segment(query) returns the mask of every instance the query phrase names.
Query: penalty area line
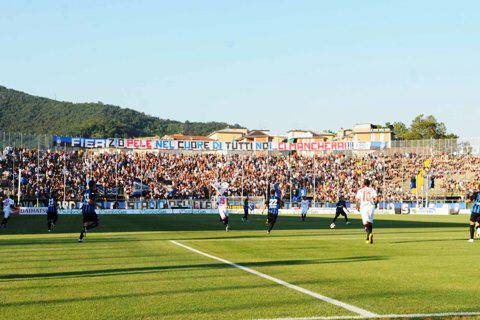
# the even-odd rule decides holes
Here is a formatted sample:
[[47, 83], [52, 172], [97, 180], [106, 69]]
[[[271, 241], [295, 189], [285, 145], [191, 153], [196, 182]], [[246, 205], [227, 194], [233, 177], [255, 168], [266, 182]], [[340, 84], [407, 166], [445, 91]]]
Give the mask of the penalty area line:
[[[340, 307], [363, 317], [375, 317], [378, 315], [371, 312], [335, 299], [322, 295], [301, 287], [289, 283], [282, 280], [257, 271], [252, 269], [206, 253], [183, 244], [173, 240], [170, 240], [170, 242], [176, 245], [193, 252], [223, 263], [228, 265], [242, 270], [246, 272], [281, 285], [296, 291], [310, 296], [317, 299], [331, 304]], [[351, 316], [347, 318], [352, 318]]]
[[446, 312], [444, 313], [416, 314], [387, 314], [381, 315], [361, 316], [329, 316], [309, 317], [287, 318], [274, 318], [256, 319], [259, 320], [331, 320], [354, 319], [384, 319], [391, 318], [389, 319], [414, 318], [426, 318], [443, 317], [466, 316], [476, 316], [480, 315], [480, 312]]

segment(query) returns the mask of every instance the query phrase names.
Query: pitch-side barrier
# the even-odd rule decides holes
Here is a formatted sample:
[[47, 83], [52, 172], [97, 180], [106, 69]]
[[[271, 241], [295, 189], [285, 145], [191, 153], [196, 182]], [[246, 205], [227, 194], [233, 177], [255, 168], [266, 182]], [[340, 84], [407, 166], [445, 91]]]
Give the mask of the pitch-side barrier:
[[[133, 214], [144, 215], [153, 214], [164, 215], [187, 214], [218, 214], [218, 210], [214, 209], [192, 209], [186, 208], [178, 209], [172, 208], [174, 209], [96, 209], [97, 213], [101, 215], [122, 215]], [[471, 212], [466, 209], [461, 209], [457, 210], [445, 207], [446, 208], [409, 208], [409, 210], [400, 212], [400, 214], [441, 215], [464, 214], [468, 214]], [[47, 211], [47, 207], [21, 207], [19, 211], [19, 215], [46, 215]], [[330, 215], [335, 214], [335, 208], [310, 208], [308, 212], [310, 214], [321, 214]], [[77, 215], [81, 214], [81, 209], [59, 209], [58, 212], [61, 215]], [[301, 209], [293, 208], [295, 209], [280, 209], [280, 215], [300, 215]], [[378, 209], [375, 214], [398, 214], [399, 212], [392, 209]], [[229, 212], [233, 214], [243, 214], [243, 210], [239, 209], [230, 209]], [[256, 208], [251, 214], [265, 214], [265, 211]], [[359, 213], [355, 210], [350, 210], [351, 213]]]

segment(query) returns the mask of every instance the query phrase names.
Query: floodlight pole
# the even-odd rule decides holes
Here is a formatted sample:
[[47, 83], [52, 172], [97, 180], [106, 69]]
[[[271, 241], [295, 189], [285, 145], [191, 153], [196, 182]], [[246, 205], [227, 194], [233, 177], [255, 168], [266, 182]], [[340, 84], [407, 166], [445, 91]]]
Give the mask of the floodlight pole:
[[36, 206], [39, 207], [39, 194], [40, 190], [39, 185], [40, 165], [40, 141], [38, 136], [37, 138], [37, 147], [38, 151], [37, 156], [37, 184], [36, 201]]
[[116, 192], [115, 190], [116, 198], [116, 203], [118, 200], [118, 140], [116, 141], [115, 150], [115, 180]]
[[426, 202], [425, 205], [427, 209], [429, 206], [429, 196], [430, 180], [430, 173], [427, 173], [427, 174], [425, 193]]
[[313, 164], [313, 205], [315, 208], [316, 202], [316, 168], [317, 166], [315, 154], [313, 158], [314, 163]]
[[241, 204], [243, 204], [244, 198], [244, 162], [245, 156], [246, 155], [242, 154], [241, 168], [242, 172], [241, 185]]
[[62, 208], [65, 204], [66, 200], [66, 145], [64, 145], [63, 160], [63, 196], [63, 203]]
[[292, 206], [292, 177], [291, 160], [291, 155], [289, 155], [289, 170], [290, 182], [289, 199], [290, 205], [289, 207], [291, 210]]
[[386, 163], [384, 154], [382, 154], [383, 162], [383, 168], [382, 172], [383, 184], [382, 188], [383, 188], [382, 192], [383, 202], [384, 209], [385, 209], [386, 201], [386, 192], [385, 181]]
[[[15, 179], [14, 175], [15, 173], [15, 155], [16, 157], [15, 151], [16, 153], [15, 146], [15, 142], [13, 142], [12, 157], [12, 195], [15, 194], [15, 184], [16, 186]], [[10, 132], [9, 135], [9, 145], [11, 141], [10, 140]]]
[[21, 181], [21, 169], [19, 166], [19, 170], [18, 185], [17, 202], [18, 205], [20, 205], [21, 195], [21, 187], [20, 189]]
[[141, 175], [140, 192], [140, 205], [142, 209], [143, 207], [143, 153], [140, 149], [140, 165]]

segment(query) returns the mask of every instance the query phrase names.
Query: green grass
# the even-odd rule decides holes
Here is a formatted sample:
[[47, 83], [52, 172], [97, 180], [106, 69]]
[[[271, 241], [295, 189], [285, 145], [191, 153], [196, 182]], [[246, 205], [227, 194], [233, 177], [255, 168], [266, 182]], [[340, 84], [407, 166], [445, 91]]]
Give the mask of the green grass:
[[117, 216], [101, 216], [101, 227], [88, 235], [85, 243], [77, 244], [80, 216], [61, 216], [55, 234], [45, 233], [45, 217], [35, 216], [14, 217], [7, 230], [0, 231], [0, 316], [4, 319], [240, 319], [354, 315], [348, 311], [174, 245], [168, 240], [176, 240], [191, 247], [242, 265], [310, 290], [378, 314], [400, 314], [480, 311], [477, 267], [480, 262], [480, 243], [467, 243], [467, 216], [376, 216], [375, 245], [364, 244], [364, 234], [357, 215], [349, 227], [340, 221], [336, 230], [329, 230], [330, 216], [310, 216], [305, 224], [296, 217], [279, 216], [278, 225], [269, 237], [265, 234], [264, 217], [256, 216], [247, 224], [242, 223], [239, 216], [232, 216], [232, 231], [226, 233], [215, 215], [139, 215]]

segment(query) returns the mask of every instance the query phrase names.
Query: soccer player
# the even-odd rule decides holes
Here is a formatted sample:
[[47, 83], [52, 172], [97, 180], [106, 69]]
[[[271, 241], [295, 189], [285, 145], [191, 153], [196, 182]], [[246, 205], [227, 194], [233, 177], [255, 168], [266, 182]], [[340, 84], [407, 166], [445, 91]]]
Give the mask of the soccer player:
[[306, 221], [306, 217], [310, 206], [310, 201], [305, 198], [303, 198], [300, 205], [301, 207], [301, 218], [304, 223]]
[[84, 199], [84, 203], [82, 207], [83, 225], [78, 241], [79, 243], [84, 241], [85, 236], [88, 230], [91, 230], [99, 225], [99, 221], [98, 216], [95, 210], [94, 195], [95, 195], [93, 187], [91, 187], [95, 184], [89, 184], [89, 189], [85, 192]]
[[478, 235], [480, 220], [480, 193], [478, 193], [471, 210], [470, 221], [469, 232], [470, 230], [470, 237], [469, 242], [474, 242], [475, 232], [476, 230]]
[[371, 182], [366, 178], [363, 183], [363, 187], [357, 192], [356, 197], [356, 207], [360, 212], [367, 236], [366, 239], [366, 243], [373, 244], [373, 229], [374, 213], [375, 207], [378, 201], [378, 193], [370, 186]]
[[281, 201], [280, 197], [277, 195], [275, 190], [271, 190], [270, 195], [267, 200], [265, 204], [268, 208], [267, 221], [267, 225], [268, 227], [267, 232], [269, 235], [274, 226], [277, 220]]
[[218, 199], [218, 208], [220, 217], [222, 222], [225, 226], [225, 230], [229, 232], [230, 227], [229, 224], [228, 205], [228, 200], [225, 194], [221, 194]]
[[15, 209], [15, 204], [14, 200], [10, 198], [10, 194], [7, 194], [5, 199], [2, 201], [3, 207], [3, 219], [0, 225], [1, 228], [6, 228], [11, 215]]
[[54, 229], [58, 219], [58, 215], [57, 200], [54, 194], [54, 192], [51, 192], [48, 200], [47, 217], [47, 224], [48, 232], [50, 232]]
[[223, 183], [217, 182], [216, 183], [212, 185], [216, 191], [217, 193], [217, 204], [220, 217], [221, 220], [225, 227], [226, 232], [227, 230], [228, 232], [230, 228], [229, 224], [228, 205], [228, 200], [226, 196], [226, 192], [228, 189], [228, 183], [224, 182]]
[[244, 216], [243, 214], [242, 221], [244, 222], [248, 221], [249, 209], [250, 206], [249, 201], [249, 197], [247, 196], [244, 201], [243, 207], [244, 211]]
[[347, 207], [345, 199], [344, 199], [340, 194], [339, 199], [336, 205], [336, 212], [332, 222], [330, 226], [332, 229], [336, 227], [335, 223], [339, 216], [342, 215], [345, 219], [345, 223], [348, 224], [350, 223], [347, 214]]

